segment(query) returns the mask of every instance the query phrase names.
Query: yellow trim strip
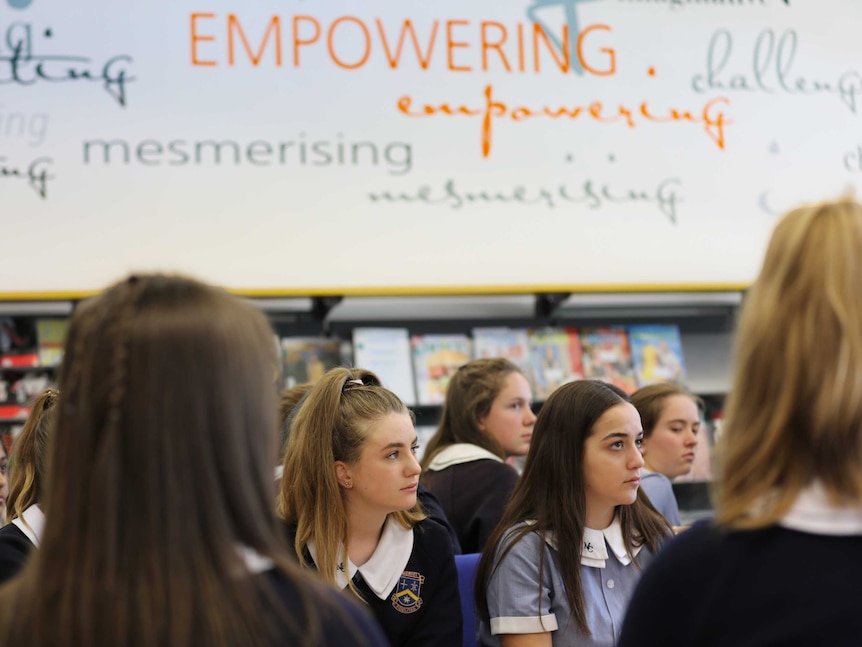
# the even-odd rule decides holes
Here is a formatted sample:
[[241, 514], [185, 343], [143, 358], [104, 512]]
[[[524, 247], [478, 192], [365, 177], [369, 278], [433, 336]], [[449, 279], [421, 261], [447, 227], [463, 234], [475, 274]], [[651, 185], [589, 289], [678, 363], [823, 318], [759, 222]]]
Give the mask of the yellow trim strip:
[[[340, 287], [266, 288], [229, 288], [230, 292], [241, 296], [262, 298], [328, 296], [364, 297], [387, 296], [457, 296], [516, 295], [542, 293], [596, 294], [601, 293], [640, 293], [713, 292], [742, 291], [750, 287], [750, 283], [670, 283], [662, 284], [612, 283], [608, 284], [540, 284], [536, 285], [414, 286]], [[84, 291], [0, 292], [0, 301], [31, 301], [76, 300], [98, 294], [98, 290]]]

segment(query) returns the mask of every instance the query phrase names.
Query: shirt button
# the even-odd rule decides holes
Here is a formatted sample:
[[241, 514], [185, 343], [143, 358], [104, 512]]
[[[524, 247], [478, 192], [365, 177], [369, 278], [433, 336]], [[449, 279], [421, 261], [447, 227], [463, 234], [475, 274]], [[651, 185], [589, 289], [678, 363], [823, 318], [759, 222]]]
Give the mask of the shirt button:
[[609, 579], [607, 582], [607, 586], [609, 589], [613, 589], [615, 585], [615, 583], [613, 579]]

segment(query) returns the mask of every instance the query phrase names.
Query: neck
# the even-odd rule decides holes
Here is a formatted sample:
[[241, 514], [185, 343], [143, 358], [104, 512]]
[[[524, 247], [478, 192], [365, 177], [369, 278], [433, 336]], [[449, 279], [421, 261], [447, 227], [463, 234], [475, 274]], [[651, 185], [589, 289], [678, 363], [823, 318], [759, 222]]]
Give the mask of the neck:
[[615, 514], [615, 507], [594, 507], [587, 503], [587, 509], [585, 521], [585, 526], [597, 530], [603, 530], [612, 524]]
[[355, 506], [348, 506], [347, 512], [348, 520], [348, 555], [351, 561], [357, 566], [363, 565], [374, 554], [384, 527], [388, 515], [381, 513], [373, 513], [357, 510]]

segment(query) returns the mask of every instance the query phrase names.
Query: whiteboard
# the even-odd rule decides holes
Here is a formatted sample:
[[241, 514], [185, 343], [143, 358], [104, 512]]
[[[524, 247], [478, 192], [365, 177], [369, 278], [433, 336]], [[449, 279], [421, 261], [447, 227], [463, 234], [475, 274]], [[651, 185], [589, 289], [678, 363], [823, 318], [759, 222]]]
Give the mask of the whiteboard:
[[801, 202], [830, 198], [860, 187], [862, 175], [862, 38], [862, 4], [856, 0], [377, 0], [362, 2], [342, 0], [182, 0], [124, 3], [105, 0], [0, 0], [0, 216], [3, 226], [0, 298], [95, 291], [130, 271], [178, 271], [251, 294], [507, 291], [745, 285], [754, 278], [777, 215]]

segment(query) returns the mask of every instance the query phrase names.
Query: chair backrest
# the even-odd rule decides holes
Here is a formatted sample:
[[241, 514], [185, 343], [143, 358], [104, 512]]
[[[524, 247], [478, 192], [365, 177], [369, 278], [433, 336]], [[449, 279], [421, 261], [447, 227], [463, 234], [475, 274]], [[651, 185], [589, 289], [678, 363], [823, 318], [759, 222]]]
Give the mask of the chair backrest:
[[478, 625], [475, 611], [474, 592], [477, 570], [480, 554], [474, 553], [472, 554], [455, 555], [455, 559], [458, 576], [458, 582], [463, 620], [463, 628], [462, 643], [463, 647], [475, 647], [477, 643], [477, 633]]

